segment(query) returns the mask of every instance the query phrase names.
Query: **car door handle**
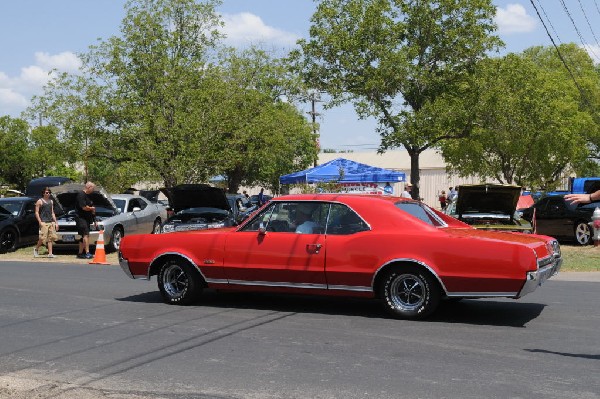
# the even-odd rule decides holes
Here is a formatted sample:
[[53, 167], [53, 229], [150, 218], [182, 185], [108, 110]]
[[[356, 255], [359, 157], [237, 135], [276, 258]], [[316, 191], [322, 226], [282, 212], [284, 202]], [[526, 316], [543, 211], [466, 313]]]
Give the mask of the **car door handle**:
[[307, 251], [310, 253], [318, 254], [319, 253], [321, 248], [322, 248], [322, 244], [307, 244]]

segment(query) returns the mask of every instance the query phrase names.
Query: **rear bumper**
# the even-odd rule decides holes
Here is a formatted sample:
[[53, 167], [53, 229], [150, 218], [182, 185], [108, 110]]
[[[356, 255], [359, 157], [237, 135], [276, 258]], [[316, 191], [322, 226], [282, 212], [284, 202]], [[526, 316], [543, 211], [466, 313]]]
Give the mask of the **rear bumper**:
[[517, 296], [519, 298], [532, 292], [536, 290], [540, 286], [548, 279], [558, 273], [561, 267], [562, 263], [562, 257], [553, 257], [550, 263], [546, 264], [535, 271], [527, 272], [526, 276], [526, 280], [521, 290]]

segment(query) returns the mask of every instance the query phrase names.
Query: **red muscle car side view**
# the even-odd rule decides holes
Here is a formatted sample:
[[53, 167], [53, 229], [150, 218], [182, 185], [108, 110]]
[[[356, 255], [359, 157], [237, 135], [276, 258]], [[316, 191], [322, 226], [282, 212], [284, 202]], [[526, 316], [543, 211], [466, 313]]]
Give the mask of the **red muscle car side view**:
[[432, 313], [443, 299], [504, 297], [519, 298], [533, 291], [547, 279], [558, 272], [562, 261], [559, 244], [551, 237], [529, 234], [477, 230], [420, 202], [388, 196], [340, 194], [306, 194], [276, 197], [239, 227], [174, 233], [166, 235], [137, 235], [123, 237], [119, 255], [120, 265], [128, 276], [135, 279], [149, 279], [156, 274], [160, 292], [165, 302], [171, 304], [189, 304], [195, 302], [205, 288], [220, 290], [245, 290], [379, 298], [385, 307], [395, 318], [420, 319]]

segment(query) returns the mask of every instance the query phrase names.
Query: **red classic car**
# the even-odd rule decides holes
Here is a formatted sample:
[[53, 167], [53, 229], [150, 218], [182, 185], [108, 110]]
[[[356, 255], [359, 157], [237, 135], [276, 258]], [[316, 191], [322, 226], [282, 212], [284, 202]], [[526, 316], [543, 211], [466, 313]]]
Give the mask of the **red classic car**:
[[159, 289], [165, 302], [172, 304], [188, 304], [195, 301], [203, 289], [267, 291], [380, 298], [385, 308], [395, 317], [411, 319], [424, 318], [435, 310], [441, 300], [448, 298], [519, 297], [531, 292], [559, 270], [562, 262], [559, 244], [551, 237], [516, 233], [478, 230], [416, 201], [387, 196], [369, 196], [346, 194], [288, 195], [275, 198], [239, 227], [174, 233], [166, 235], [137, 235], [123, 237], [119, 255], [120, 265], [128, 276], [135, 279], [149, 279], [156, 274]]

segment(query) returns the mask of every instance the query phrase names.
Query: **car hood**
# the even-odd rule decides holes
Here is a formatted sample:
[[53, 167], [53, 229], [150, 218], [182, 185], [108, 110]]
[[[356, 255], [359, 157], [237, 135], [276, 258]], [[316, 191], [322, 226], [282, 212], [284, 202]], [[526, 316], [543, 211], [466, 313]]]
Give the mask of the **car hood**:
[[[85, 186], [82, 184], [66, 184], [64, 185], [56, 186], [51, 188], [52, 193], [58, 204], [64, 213], [69, 211], [75, 209], [76, 197], [78, 192], [83, 191]], [[118, 209], [114, 202], [102, 187], [96, 186], [93, 192], [89, 195], [94, 206], [98, 206], [114, 210]]]
[[231, 211], [226, 195], [222, 189], [203, 184], [184, 184], [173, 187], [165, 192], [174, 211], [179, 212], [186, 209], [195, 208], [214, 208]]
[[516, 210], [517, 203], [521, 193], [521, 186], [493, 184], [482, 184], [480, 185], [460, 185], [456, 206], [456, 212], [459, 219], [466, 214], [474, 214], [479, 213], [503, 215], [512, 218]]

